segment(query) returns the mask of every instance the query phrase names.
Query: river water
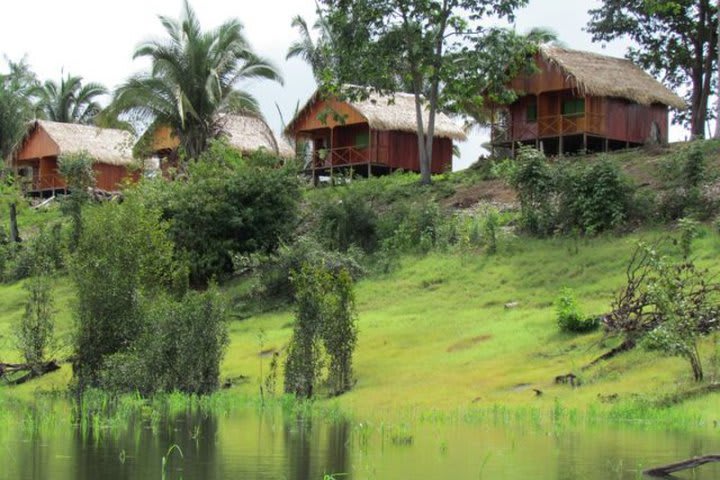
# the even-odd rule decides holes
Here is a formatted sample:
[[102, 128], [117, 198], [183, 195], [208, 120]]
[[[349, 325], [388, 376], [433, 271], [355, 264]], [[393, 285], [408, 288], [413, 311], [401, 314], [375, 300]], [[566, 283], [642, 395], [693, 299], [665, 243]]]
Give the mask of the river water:
[[[461, 421], [363, 424], [321, 415], [301, 416], [276, 410], [245, 408], [222, 413], [138, 414], [112, 424], [88, 422], [82, 425], [55, 415], [52, 420], [45, 420], [41, 411], [21, 411], [5, 419], [0, 434], [0, 479], [110, 480], [121, 479], [257, 479], [322, 480], [330, 473], [336, 479], [639, 479], [644, 468], [720, 451], [720, 431], [708, 428], [694, 433], [668, 430], [659, 427], [605, 426], [600, 420], [589, 427], [575, 424], [545, 427], [540, 424], [526, 425], [521, 422]], [[678, 474], [676, 478], [720, 479], [720, 466], [709, 465], [692, 472]]]

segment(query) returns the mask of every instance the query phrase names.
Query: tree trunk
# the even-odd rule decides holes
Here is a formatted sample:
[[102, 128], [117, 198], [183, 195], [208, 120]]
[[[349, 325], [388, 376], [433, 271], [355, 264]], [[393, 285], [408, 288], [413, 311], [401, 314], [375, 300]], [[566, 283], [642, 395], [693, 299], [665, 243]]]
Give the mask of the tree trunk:
[[17, 243], [21, 242], [21, 239], [19, 233], [17, 222], [16, 203], [11, 203], [9, 208], [10, 224], [10, 241], [13, 243]]
[[695, 351], [691, 352], [688, 356], [693, 372], [693, 377], [696, 382], [701, 382], [704, 378], [701, 362], [699, 356], [699, 354], [695, 348]]
[[419, 159], [419, 163], [421, 175], [421, 184], [426, 185], [431, 184], [431, 178], [430, 163], [427, 150], [426, 149], [424, 125], [422, 111], [422, 102], [420, 96], [420, 84], [416, 80], [415, 85], [415, 100], [417, 129], [417, 135]]
[[[717, 44], [716, 49], [717, 57], [717, 64], [716, 68], [718, 72], [718, 88], [720, 88], [720, 0], [717, 0]], [[715, 131], [714, 138], [720, 139], [720, 92], [716, 92], [717, 99], [716, 112], [716, 118]]]

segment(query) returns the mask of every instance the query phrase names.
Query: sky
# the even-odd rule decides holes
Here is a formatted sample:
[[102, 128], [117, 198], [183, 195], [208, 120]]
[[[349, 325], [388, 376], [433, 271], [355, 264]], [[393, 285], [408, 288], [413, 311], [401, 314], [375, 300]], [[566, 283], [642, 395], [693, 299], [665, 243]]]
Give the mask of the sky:
[[[59, 79], [62, 71], [81, 76], [87, 81], [100, 82], [112, 90], [133, 73], [147, 69], [143, 60], [132, 60], [132, 53], [138, 44], [149, 39], [162, 37], [163, 31], [157, 15], [178, 17], [182, 9], [182, 0], [36, 0], [32, 1], [0, 0], [0, 54], [16, 60], [26, 55], [29, 63], [40, 79]], [[316, 88], [310, 68], [300, 59], [285, 60], [287, 48], [299, 36], [291, 26], [291, 19], [299, 13], [311, 24], [315, 14], [315, 0], [195, 0], [192, 4], [203, 28], [210, 29], [230, 18], [237, 18], [244, 24], [246, 36], [256, 52], [272, 61], [284, 76], [284, 85], [263, 81], [252, 81], [238, 85], [255, 95], [270, 126], [278, 133], [281, 129], [280, 109], [288, 122], [298, 103], [303, 104]], [[583, 30], [589, 19], [588, 10], [599, 5], [599, 0], [530, 0], [529, 6], [517, 11], [514, 26], [518, 32], [524, 32], [535, 26], [550, 27], [558, 33], [560, 40], [572, 48], [622, 57], [630, 43], [622, 40], [606, 45], [592, 43], [591, 36]], [[473, 163], [484, 152], [480, 145], [487, 140], [487, 133], [480, 132], [460, 145], [461, 158], [454, 160], [454, 170], [462, 169]], [[671, 140], [683, 140], [688, 134], [681, 127], [671, 127]]]

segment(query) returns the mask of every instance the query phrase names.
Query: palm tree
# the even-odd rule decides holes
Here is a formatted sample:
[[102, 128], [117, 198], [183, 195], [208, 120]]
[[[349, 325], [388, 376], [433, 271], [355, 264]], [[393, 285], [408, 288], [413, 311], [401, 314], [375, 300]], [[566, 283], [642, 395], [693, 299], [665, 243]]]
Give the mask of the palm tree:
[[565, 46], [564, 42], [560, 41], [556, 31], [548, 27], [534, 27], [527, 31], [523, 36], [525, 40], [533, 44], [538, 45], [549, 44], [554, 46], [563, 47]]
[[9, 155], [26, 130], [26, 122], [33, 118], [32, 103], [32, 93], [37, 84], [36, 78], [24, 58], [17, 62], [7, 60], [8, 74], [0, 74], [0, 163]]
[[151, 71], [133, 76], [115, 92], [111, 110], [116, 115], [129, 115], [134, 119], [157, 126], [162, 125], [172, 128], [179, 139], [181, 146], [190, 158], [197, 158], [207, 147], [208, 141], [222, 133], [222, 113], [250, 113], [260, 115], [258, 103], [252, 95], [235, 87], [241, 80], [259, 78], [282, 82], [281, 76], [273, 65], [253, 52], [243, 33], [243, 27], [237, 19], [231, 19], [212, 31], [203, 31], [193, 10], [186, 0], [182, 17], [178, 20], [162, 16], [160, 20], [169, 38], [146, 42], [135, 49], [134, 58], [148, 58], [152, 63]]
[[57, 122], [69, 123], [92, 124], [102, 108], [96, 99], [107, 93], [107, 88], [97, 83], [91, 83], [83, 84], [82, 77], [68, 74], [67, 77], [62, 77], [59, 83], [49, 79], [35, 89], [34, 94], [38, 99], [36, 107], [38, 115]]
[[307, 22], [304, 18], [299, 15], [295, 16], [291, 22], [291, 26], [298, 29], [300, 38], [291, 44], [285, 59], [299, 58], [305, 61], [312, 69], [316, 82], [321, 83], [321, 79], [325, 71], [332, 66], [332, 58], [329, 49], [332, 37], [329, 26], [318, 8], [318, 19], [313, 25], [312, 29], [318, 32], [318, 39], [314, 40]]

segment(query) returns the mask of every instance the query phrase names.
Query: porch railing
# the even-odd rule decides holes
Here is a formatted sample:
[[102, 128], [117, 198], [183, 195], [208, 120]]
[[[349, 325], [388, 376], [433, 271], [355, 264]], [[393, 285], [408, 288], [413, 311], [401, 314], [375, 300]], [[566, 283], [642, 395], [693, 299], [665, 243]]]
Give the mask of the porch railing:
[[44, 175], [21, 177], [20, 182], [23, 190], [27, 192], [33, 192], [53, 190], [61, 190], [66, 188], [66, 184], [64, 178], [59, 174], [48, 174]]
[[492, 130], [492, 142], [497, 144], [502, 143], [509, 143], [515, 141], [575, 134], [580, 133], [603, 134], [605, 130], [605, 115], [587, 113], [580, 115], [559, 115], [539, 117], [536, 123], [519, 122], [515, 124], [511, 122], [494, 126]]
[[347, 166], [365, 164], [369, 162], [369, 151], [365, 148], [361, 149], [354, 146], [342, 147], [326, 150], [325, 149], [321, 155], [319, 151], [314, 153], [314, 168], [323, 168]]

